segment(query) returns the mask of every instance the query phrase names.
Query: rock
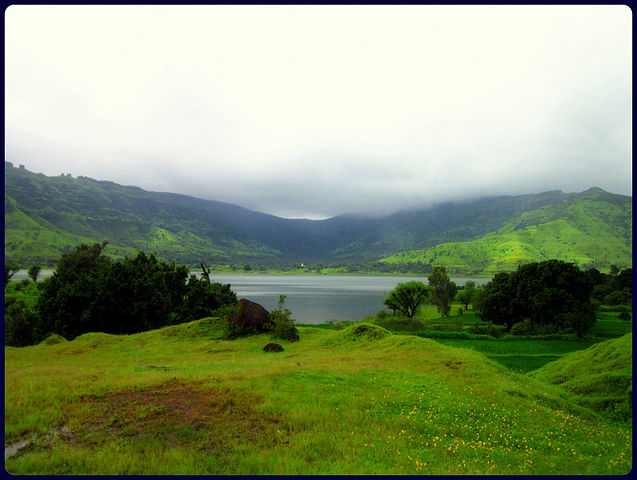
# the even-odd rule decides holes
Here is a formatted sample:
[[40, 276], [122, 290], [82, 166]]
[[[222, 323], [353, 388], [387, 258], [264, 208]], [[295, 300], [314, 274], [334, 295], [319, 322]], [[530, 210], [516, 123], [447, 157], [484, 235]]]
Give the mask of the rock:
[[279, 352], [284, 351], [283, 347], [281, 345], [274, 343], [268, 343], [263, 349], [263, 351], [268, 352]]
[[238, 314], [233, 313], [228, 316], [228, 320], [239, 325], [241, 329], [245, 331], [254, 329], [257, 333], [264, 333], [272, 330], [272, 325], [269, 319], [269, 313], [264, 307], [259, 304], [246, 299], [241, 299], [238, 303]]

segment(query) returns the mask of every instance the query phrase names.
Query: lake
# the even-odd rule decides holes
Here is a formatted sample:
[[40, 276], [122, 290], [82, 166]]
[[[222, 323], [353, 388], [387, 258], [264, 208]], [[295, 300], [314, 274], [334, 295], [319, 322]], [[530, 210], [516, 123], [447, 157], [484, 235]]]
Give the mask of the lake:
[[[299, 323], [324, 323], [333, 320], [360, 320], [385, 308], [382, 302], [398, 283], [414, 280], [427, 284], [426, 276], [418, 277], [396, 276], [314, 275], [238, 274], [213, 274], [209, 276], [213, 282], [229, 283], [239, 299], [245, 298], [261, 304], [268, 310], [276, 309], [280, 294], [286, 295], [286, 306], [292, 313], [292, 317]], [[485, 284], [491, 279], [487, 278], [451, 277], [458, 286], [463, 286], [467, 280], [474, 280], [477, 285]], [[11, 280], [20, 280], [28, 277], [26, 271], [22, 270], [16, 273]], [[52, 270], [43, 270], [38, 279], [44, 279], [52, 274]]]
[[[268, 310], [276, 308], [280, 294], [286, 295], [286, 306], [292, 313], [292, 317], [299, 323], [324, 323], [334, 319], [341, 320], [360, 320], [385, 308], [382, 302], [398, 283], [414, 280], [427, 284], [426, 277], [386, 276], [287, 275], [261, 274], [211, 274], [211, 280], [220, 283], [229, 283], [239, 298], [245, 298], [261, 304]], [[485, 278], [452, 277], [453, 281], [461, 287], [468, 280], [473, 280], [478, 285], [485, 284], [491, 279]]]

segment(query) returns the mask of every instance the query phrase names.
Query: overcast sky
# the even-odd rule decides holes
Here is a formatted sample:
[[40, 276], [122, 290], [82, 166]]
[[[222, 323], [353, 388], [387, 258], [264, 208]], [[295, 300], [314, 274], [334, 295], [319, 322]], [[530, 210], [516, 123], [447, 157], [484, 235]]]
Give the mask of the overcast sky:
[[631, 10], [623, 6], [43, 6], [10, 6], [5, 13], [6, 40], [5, 75], [6, 160], [49, 175], [64, 173], [232, 203], [285, 217], [323, 218], [345, 213], [382, 214], [441, 201], [486, 195], [535, 193], [548, 190], [581, 191], [596, 185], [613, 193], [632, 194], [632, 131]]

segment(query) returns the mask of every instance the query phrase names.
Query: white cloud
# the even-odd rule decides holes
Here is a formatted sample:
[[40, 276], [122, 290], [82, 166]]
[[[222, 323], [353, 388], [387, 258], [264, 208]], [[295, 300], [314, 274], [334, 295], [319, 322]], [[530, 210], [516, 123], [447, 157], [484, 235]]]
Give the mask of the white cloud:
[[388, 211], [438, 200], [488, 193], [528, 193], [549, 189], [582, 190], [594, 185], [619, 193], [631, 193], [631, 11], [623, 6], [13, 6], [6, 11], [6, 124], [8, 160], [48, 174], [66, 172], [231, 202], [276, 214], [319, 217], [349, 212]]

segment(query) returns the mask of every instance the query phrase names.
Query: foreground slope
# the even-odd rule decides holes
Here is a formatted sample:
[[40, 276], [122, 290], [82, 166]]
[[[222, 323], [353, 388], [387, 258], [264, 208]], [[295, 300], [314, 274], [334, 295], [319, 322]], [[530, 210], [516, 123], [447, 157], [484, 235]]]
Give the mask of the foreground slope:
[[632, 332], [621, 337], [596, 344], [584, 350], [571, 353], [532, 372], [529, 375], [546, 383], [557, 385], [569, 393], [572, 399], [580, 404], [601, 412], [612, 417], [624, 417], [628, 419], [632, 417]]
[[470, 241], [441, 243], [430, 249], [402, 252], [386, 258], [382, 261], [391, 263], [420, 262], [446, 266], [451, 272], [474, 273], [484, 272], [493, 273], [505, 270], [515, 270], [519, 264], [554, 259], [574, 262], [583, 267], [593, 267], [607, 269], [612, 264], [625, 268], [632, 266], [632, 204], [629, 197], [611, 194], [600, 189], [594, 188], [558, 203], [527, 212], [509, 221], [495, 231]]
[[632, 431], [611, 423], [569, 400], [562, 391], [509, 371], [477, 352], [444, 346], [428, 339], [392, 334], [374, 325], [357, 324], [340, 332], [300, 326], [300, 342], [283, 344], [284, 353], [263, 353], [263, 346], [271, 340], [265, 334], [231, 341], [220, 340], [217, 319], [204, 320], [128, 336], [90, 333], [68, 342], [58, 337], [33, 347], [5, 349], [5, 448], [10, 454], [5, 466], [10, 473], [57, 474], [554, 474], [625, 474], [631, 469]]

